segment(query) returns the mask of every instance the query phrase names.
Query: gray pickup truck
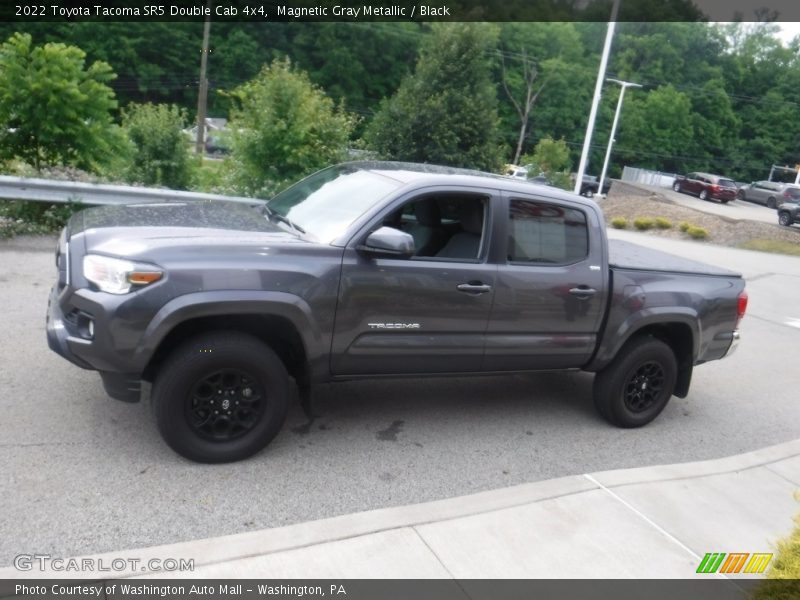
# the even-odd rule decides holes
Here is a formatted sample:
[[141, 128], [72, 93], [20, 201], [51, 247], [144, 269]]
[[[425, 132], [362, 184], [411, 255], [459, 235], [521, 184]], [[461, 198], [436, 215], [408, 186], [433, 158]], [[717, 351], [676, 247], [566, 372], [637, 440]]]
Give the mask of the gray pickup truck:
[[644, 426], [660, 413], [672, 395], [687, 396], [694, 365], [725, 357], [734, 347], [747, 301], [744, 280], [737, 274], [619, 241], [608, 242], [601, 209], [593, 201], [549, 187], [477, 172], [402, 163], [361, 162], [334, 166], [314, 174], [258, 206], [221, 202], [172, 202], [91, 208], [74, 215], [61, 235], [56, 254], [58, 280], [51, 293], [46, 327], [49, 347], [79, 367], [99, 371], [108, 395], [125, 401], [139, 401], [143, 381], [152, 382], [151, 400], [159, 431], [173, 450], [195, 461], [220, 462], [243, 459], [264, 448], [283, 426], [293, 384], [306, 404], [314, 383], [372, 377], [463, 375], [569, 369], [595, 372], [594, 402], [601, 417], [620, 427]]

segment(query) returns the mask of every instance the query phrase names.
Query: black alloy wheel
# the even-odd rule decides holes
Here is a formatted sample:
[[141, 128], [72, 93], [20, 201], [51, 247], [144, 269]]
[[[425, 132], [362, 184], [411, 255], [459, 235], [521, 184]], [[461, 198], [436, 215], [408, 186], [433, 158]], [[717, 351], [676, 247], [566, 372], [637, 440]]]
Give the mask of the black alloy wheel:
[[640, 413], [649, 409], [657, 401], [664, 389], [665, 379], [664, 369], [660, 363], [655, 361], [648, 361], [631, 373], [625, 384], [624, 399], [625, 405], [631, 412]]
[[186, 404], [186, 417], [191, 429], [200, 436], [210, 440], [223, 442], [235, 439], [251, 431], [263, 414], [267, 400], [266, 395], [254, 376], [237, 369], [224, 369], [202, 377], [192, 385]]

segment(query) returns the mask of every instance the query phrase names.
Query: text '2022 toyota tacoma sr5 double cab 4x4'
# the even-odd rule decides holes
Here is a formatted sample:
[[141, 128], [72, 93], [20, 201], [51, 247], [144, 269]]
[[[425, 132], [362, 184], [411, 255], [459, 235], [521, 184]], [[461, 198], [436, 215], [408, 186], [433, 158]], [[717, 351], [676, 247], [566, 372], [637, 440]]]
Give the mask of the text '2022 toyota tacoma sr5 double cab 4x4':
[[195, 461], [220, 462], [241, 459], [261, 450], [279, 431], [286, 416], [292, 379], [306, 401], [313, 383], [377, 376], [448, 375], [570, 369], [595, 372], [594, 399], [599, 414], [617, 427], [645, 426], [661, 412], [672, 395], [687, 396], [693, 366], [728, 355], [735, 343], [747, 300], [741, 275], [619, 241], [607, 241], [602, 213], [595, 202], [553, 188], [488, 174], [423, 165], [368, 162], [333, 166], [303, 180], [258, 207], [225, 202], [176, 202], [91, 208], [74, 215], [61, 235], [57, 251], [58, 281], [51, 293], [47, 324], [49, 347], [79, 366], [99, 371], [108, 394], [121, 400], [138, 401], [143, 380], [152, 382], [151, 401], [161, 435], [175, 451]]

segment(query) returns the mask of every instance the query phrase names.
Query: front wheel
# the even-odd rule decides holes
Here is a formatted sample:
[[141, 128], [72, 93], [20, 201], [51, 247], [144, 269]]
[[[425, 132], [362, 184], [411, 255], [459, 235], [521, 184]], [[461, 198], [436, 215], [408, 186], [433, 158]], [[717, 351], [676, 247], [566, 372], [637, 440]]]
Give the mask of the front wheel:
[[675, 192], [679, 193], [683, 190], [681, 190], [681, 185], [679, 182], [675, 182], [672, 187], [672, 188]]
[[594, 191], [591, 189], [586, 189], [583, 195], [588, 198], [593, 198], [594, 194]]
[[254, 337], [236, 332], [210, 332], [191, 339], [174, 350], [160, 368], [153, 387], [153, 408], [160, 433], [168, 445], [179, 454], [191, 460], [206, 463], [218, 463], [236, 461], [249, 457], [265, 447], [278, 433], [286, 417], [289, 400], [289, 379], [282, 361], [270, 348]]
[[642, 427], [656, 418], [667, 404], [673, 393], [677, 375], [677, 361], [671, 348], [665, 343], [650, 336], [635, 338], [626, 343], [611, 363], [596, 375], [593, 388], [595, 407], [599, 414], [613, 425], [624, 428]]
[[745, 190], [739, 190], [737, 193], [737, 199], [740, 200], [745, 201], [746, 199], [746, 195], [744, 191]]
[[704, 200], [706, 200], [708, 196], [707, 192], [705, 189], [701, 191], [699, 195], [699, 199]]
[[793, 220], [791, 214], [785, 211], [779, 212], [779, 225], [788, 227], [793, 224]]

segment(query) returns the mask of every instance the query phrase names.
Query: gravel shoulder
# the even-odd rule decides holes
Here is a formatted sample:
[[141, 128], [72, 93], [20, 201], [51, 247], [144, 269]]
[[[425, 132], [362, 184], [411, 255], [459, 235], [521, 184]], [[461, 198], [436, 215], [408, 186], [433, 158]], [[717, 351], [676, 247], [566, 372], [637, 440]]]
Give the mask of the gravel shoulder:
[[684, 221], [707, 230], [709, 236], [704, 240], [696, 243], [710, 243], [734, 247], [741, 247], [755, 240], [773, 240], [795, 244], [800, 248], [800, 227], [784, 227], [747, 220], [739, 220], [712, 214], [678, 205], [661, 194], [647, 191], [616, 181], [607, 198], [597, 200], [605, 213], [606, 223], [610, 228], [612, 219], [619, 217], [627, 219], [629, 229], [633, 229], [633, 220], [640, 217], [664, 218], [672, 222], [673, 227], [669, 229], [652, 229], [644, 232], [654, 236], [688, 240], [689, 236], [679, 230], [678, 225]]

